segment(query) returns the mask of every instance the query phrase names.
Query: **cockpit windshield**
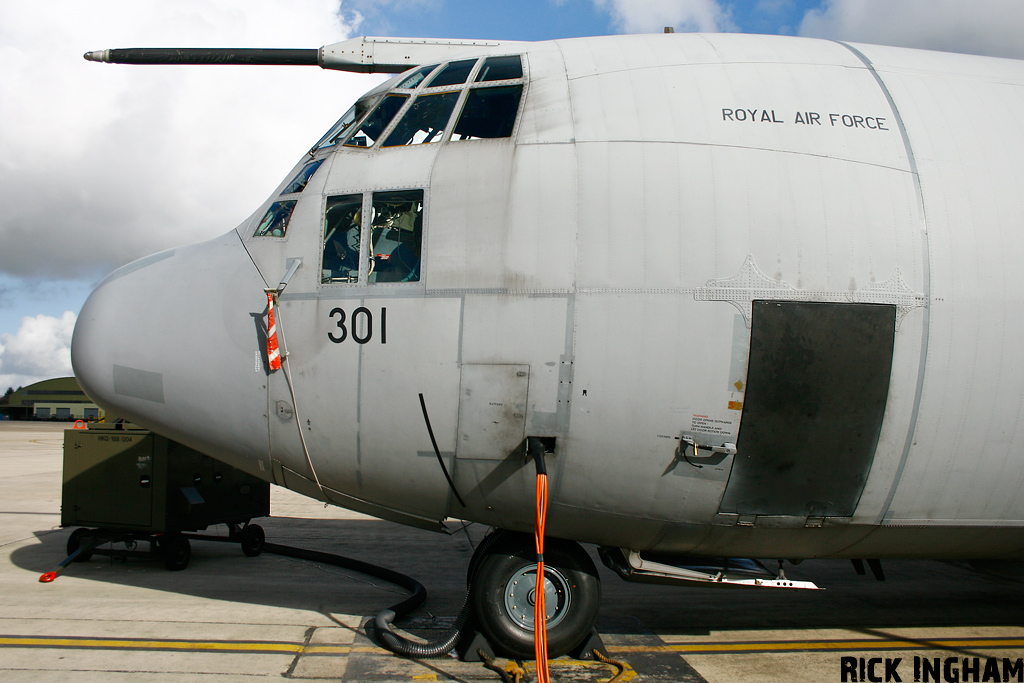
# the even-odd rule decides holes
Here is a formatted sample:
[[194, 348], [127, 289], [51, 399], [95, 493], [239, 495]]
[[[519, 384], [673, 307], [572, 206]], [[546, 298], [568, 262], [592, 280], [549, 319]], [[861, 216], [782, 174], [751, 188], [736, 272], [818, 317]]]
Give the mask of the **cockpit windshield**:
[[460, 93], [456, 91], [421, 95], [415, 100], [386, 140], [382, 143], [382, 147], [402, 145], [430, 143], [441, 139], [459, 97]]
[[526, 83], [523, 55], [498, 55], [416, 67], [379, 85], [356, 102], [314, 147], [311, 152], [337, 145], [358, 149], [374, 147], [390, 148], [438, 142], [475, 140], [512, 137]]
[[388, 94], [377, 107], [366, 119], [359, 129], [345, 144], [346, 146], [369, 147], [373, 145], [408, 99], [408, 95], [398, 94]]

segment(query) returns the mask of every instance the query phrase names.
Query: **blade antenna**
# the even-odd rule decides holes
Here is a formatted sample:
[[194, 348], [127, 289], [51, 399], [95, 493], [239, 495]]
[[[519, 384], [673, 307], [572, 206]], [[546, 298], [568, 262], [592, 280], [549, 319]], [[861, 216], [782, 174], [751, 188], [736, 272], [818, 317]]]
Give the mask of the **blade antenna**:
[[451, 490], [462, 507], [467, 507], [456, 488], [443, 460], [436, 441], [429, 419], [423, 394], [419, 393], [419, 399], [423, 415], [433, 448], [443, 472]]

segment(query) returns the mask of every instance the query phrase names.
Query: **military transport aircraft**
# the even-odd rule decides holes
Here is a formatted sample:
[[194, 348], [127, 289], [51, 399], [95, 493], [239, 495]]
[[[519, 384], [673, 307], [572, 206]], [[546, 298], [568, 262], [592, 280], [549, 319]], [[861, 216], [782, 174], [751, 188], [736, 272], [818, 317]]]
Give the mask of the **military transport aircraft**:
[[[143, 258], [112, 273], [92, 292], [77, 321], [72, 350], [75, 372], [87, 394], [101, 406], [224, 462], [316, 499], [405, 524], [443, 531], [448, 517], [526, 533], [534, 526], [534, 454], [543, 452], [551, 483], [545, 584], [551, 655], [568, 651], [588, 634], [596, 618], [600, 591], [593, 564], [579, 543], [598, 544], [604, 561], [626, 579], [794, 588], [805, 584], [748, 573], [749, 563], [709, 558], [1024, 558], [1024, 300], [1019, 272], [1024, 256], [1024, 62], [801, 38], [726, 34], [661, 34], [584, 38], [531, 43], [364, 38], [306, 51], [109, 50], [86, 55], [95, 61], [293, 63], [364, 72], [402, 72], [362, 96], [308, 152], [252, 216], [220, 238]], [[478, 562], [472, 599], [485, 634], [509, 654], [532, 651], [533, 538], [507, 532]]]

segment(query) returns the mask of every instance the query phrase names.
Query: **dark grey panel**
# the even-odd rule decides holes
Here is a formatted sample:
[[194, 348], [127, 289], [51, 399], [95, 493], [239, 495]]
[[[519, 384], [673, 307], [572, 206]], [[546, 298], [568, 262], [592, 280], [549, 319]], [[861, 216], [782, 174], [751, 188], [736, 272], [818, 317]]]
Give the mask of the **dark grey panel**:
[[749, 364], [742, 420], [732, 473], [721, 505], [721, 511], [751, 515], [850, 516], [854, 512], [870, 468], [882, 423], [890, 378], [895, 326], [895, 307], [891, 305], [763, 301], [754, 301]]
[[163, 374], [113, 364], [113, 386], [115, 393], [123, 395], [164, 404], [163, 383]]

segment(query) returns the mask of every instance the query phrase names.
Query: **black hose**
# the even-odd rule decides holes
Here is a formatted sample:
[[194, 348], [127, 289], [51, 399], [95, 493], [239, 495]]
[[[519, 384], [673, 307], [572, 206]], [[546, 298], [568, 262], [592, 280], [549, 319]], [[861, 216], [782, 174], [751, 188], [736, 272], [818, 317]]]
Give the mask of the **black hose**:
[[397, 615], [404, 615], [422, 605], [428, 595], [424, 586], [414, 579], [398, 572], [357, 560], [337, 555], [276, 544], [266, 543], [263, 550], [274, 554], [333, 565], [385, 580], [410, 591], [412, 595], [384, 611], [391, 611]]
[[451, 630], [444, 635], [441, 639], [424, 643], [418, 643], [407, 639], [395, 632], [392, 628], [391, 623], [396, 617], [396, 612], [389, 608], [382, 611], [375, 618], [374, 627], [379, 640], [385, 648], [393, 653], [401, 656], [421, 658], [432, 658], [446, 656], [457, 644], [470, 615], [470, 597], [468, 591], [463, 605]]
[[446, 655], [458, 644], [471, 615], [471, 589], [477, 566], [487, 551], [504, 532], [497, 530], [484, 538], [477, 548], [471, 561], [467, 581], [467, 592], [461, 609], [450, 631], [438, 640], [422, 643], [410, 641], [394, 631], [391, 624], [395, 619], [408, 613], [422, 605], [428, 595], [424, 586], [414, 579], [398, 572], [357, 560], [332, 554], [269, 543], [264, 544], [265, 552], [328, 564], [355, 571], [384, 580], [411, 591], [411, 596], [381, 611], [374, 620], [374, 628], [382, 646], [393, 653], [402, 656], [422, 658], [434, 658]]
[[461, 609], [450, 631], [438, 640], [421, 643], [410, 641], [392, 630], [391, 622], [397, 617], [395, 608], [385, 609], [376, 616], [374, 624], [375, 630], [384, 647], [395, 654], [403, 656], [422, 658], [434, 658], [446, 655], [457, 645], [463, 635], [471, 615], [471, 598], [473, 582], [477, 567], [491, 546], [504, 534], [503, 530], [497, 530], [483, 539], [474, 553], [467, 576], [467, 592]]

